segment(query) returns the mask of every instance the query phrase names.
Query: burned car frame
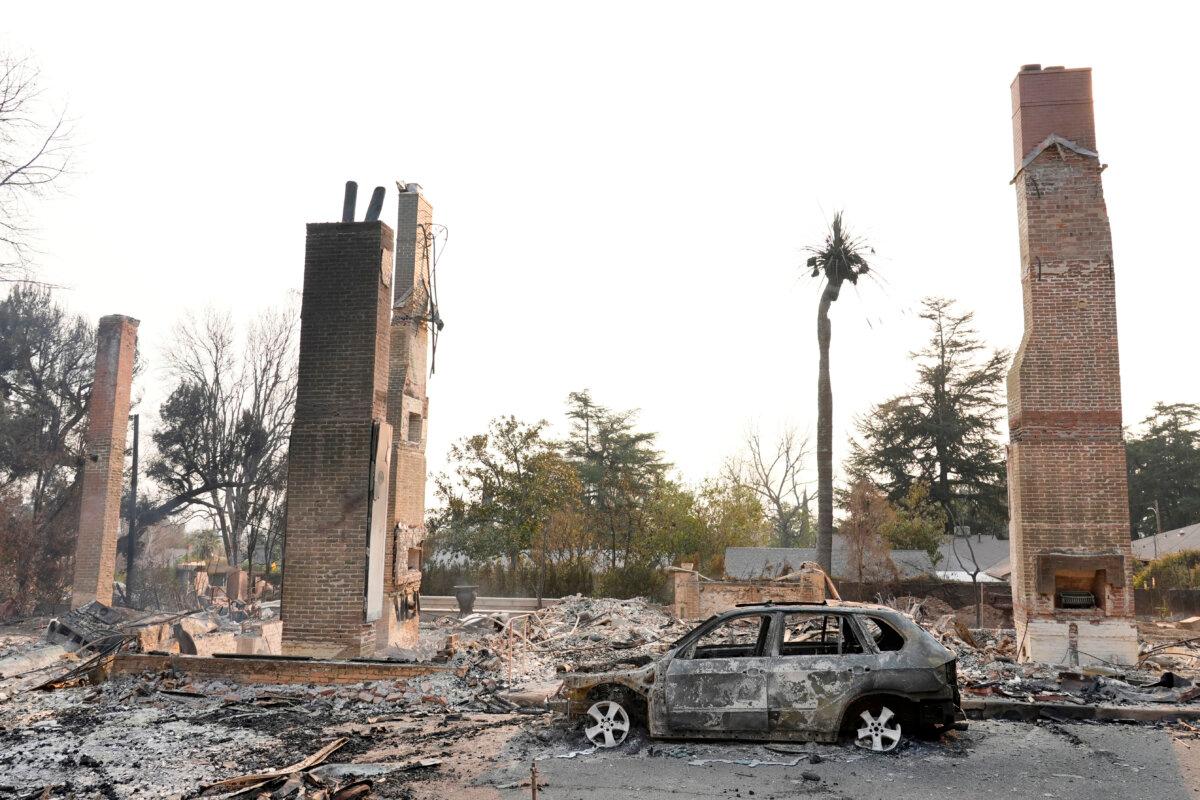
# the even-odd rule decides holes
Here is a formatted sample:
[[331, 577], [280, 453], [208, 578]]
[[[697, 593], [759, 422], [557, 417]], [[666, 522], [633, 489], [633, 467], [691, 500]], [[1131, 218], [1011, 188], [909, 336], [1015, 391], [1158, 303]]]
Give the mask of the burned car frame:
[[824, 604], [743, 606], [707, 619], [677, 641], [659, 659], [639, 668], [564, 675], [562, 686], [550, 702], [553, 710], [569, 719], [582, 720], [585, 734], [596, 746], [613, 747], [624, 741], [633, 724], [645, 724], [652, 737], [763, 740], [835, 741], [847, 731], [859, 746], [879, 751], [895, 749], [905, 728], [965, 727], [957, 684], [956, 657], [906, 615], [884, 606], [830, 601]]

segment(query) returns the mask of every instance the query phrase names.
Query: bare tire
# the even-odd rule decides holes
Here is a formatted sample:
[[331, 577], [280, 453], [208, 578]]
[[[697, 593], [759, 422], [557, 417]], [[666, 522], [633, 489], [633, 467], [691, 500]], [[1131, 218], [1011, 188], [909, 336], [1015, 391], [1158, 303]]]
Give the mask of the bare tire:
[[595, 747], [607, 748], [616, 747], [623, 743], [628, 735], [631, 725], [630, 715], [624, 706], [616, 700], [606, 699], [594, 703], [588, 710], [584, 719], [584, 733]]
[[902, 734], [900, 722], [894, 711], [884, 704], [876, 704], [862, 710], [857, 720], [854, 732], [856, 746], [878, 752], [889, 752], [899, 744]]

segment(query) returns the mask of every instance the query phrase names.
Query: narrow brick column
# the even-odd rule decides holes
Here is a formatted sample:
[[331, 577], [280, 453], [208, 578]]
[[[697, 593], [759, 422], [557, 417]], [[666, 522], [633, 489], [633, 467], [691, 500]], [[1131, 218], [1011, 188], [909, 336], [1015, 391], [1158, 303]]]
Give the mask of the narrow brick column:
[[84, 442], [84, 458], [78, 532], [75, 552], [72, 609], [94, 601], [111, 606], [123, 479], [124, 459], [138, 321], [125, 316], [111, 315], [100, 319], [97, 337], [97, 351], [94, 378], [88, 405], [88, 419]]
[[391, 332], [390, 372], [387, 417], [392, 428], [394, 453], [391, 489], [389, 493], [389, 532], [386, 558], [389, 568], [385, 583], [384, 614], [380, 621], [380, 642], [408, 648], [416, 644], [419, 620], [417, 610], [421, 579], [419, 555], [425, 532], [426, 446], [429, 406], [426, 390], [429, 367], [429, 298], [432, 249], [432, 208], [417, 184], [398, 185], [399, 193], [393, 309]]
[[[1052, 663], [1085, 663], [1102, 660], [1131, 664], [1138, 654], [1130, 571], [1130, 539], [1112, 246], [1094, 130], [1090, 69], [1041, 68], [1035, 65], [1022, 69], [1012, 84], [1015, 168], [1025, 332], [1008, 378], [1010, 442], [1008, 453], [1012, 587], [1021, 658]], [[1095, 608], [1075, 608], [1080, 593], [1095, 597]]]
[[288, 496], [282, 597], [283, 649], [286, 654], [332, 657], [370, 656], [375, 650], [375, 624], [367, 615], [372, 438], [372, 427], [386, 420], [394, 234], [386, 224], [377, 222], [309, 224], [307, 231], [296, 412], [291, 438], [287, 484]]

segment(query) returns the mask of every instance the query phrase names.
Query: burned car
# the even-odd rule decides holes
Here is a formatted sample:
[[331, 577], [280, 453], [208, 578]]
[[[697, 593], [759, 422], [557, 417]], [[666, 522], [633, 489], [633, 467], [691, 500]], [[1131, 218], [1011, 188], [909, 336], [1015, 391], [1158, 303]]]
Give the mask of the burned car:
[[965, 728], [956, 677], [956, 656], [905, 614], [877, 605], [830, 601], [818, 605], [744, 605], [707, 619], [674, 643], [662, 657], [639, 668], [566, 675], [550, 706], [557, 714], [582, 722], [586, 737], [599, 748], [622, 744], [634, 724], [644, 724], [652, 737], [836, 742], [845, 733], [859, 746], [881, 752], [895, 749], [905, 729]]

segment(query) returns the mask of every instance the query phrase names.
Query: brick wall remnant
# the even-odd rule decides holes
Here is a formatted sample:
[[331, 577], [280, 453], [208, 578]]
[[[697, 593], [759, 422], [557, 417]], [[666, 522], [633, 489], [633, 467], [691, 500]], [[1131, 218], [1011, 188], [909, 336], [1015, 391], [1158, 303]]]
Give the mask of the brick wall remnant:
[[[1009, 428], [1008, 477], [1014, 620], [1023, 659], [1053, 663], [1132, 662], [1138, 653], [1130, 572], [1131, 561], [1112, 244], [1103, 192], [1092, 110], [1091, 70], [1031, 65], [1023, 68], [1012, 84], [1015, 178], [1019, 231], [1025, 332], [1008, 377]], [[1084, 606], [1094, 597], [1094, 607], [1070, 607], [1081, 596]]]
[[111, 606], [113, 589], [125, 452], [138, 321], [127, 316], [112, 315], [101, 318], [98, 329], [94, 379], [88, 405], [88, 418], [84, 441], [84, 457], [72, 595], [72, 608], [77, 608], [94, 600]]
[[387, 492], [387, 466], [374, 463], [375, 443], [379, 435], [391, 437], [386, 425], [394, 235], [385, 223], [376, 221], [308, 224], [307, 229], [296, 411], [291, 437], [287, 483], [288, 498], [284, 548], [285, 567], [282, 591], [283, 653], [324, 657], [360, 657], [372, 655], [376, 648], [375, 622], [367, 610], [382, 605], [382, 580], [378, 584], [379, 597], [368, 596], [369, 571], [385, 567], [371, 556], [371, 507], [380, 508], [379, 492]]

